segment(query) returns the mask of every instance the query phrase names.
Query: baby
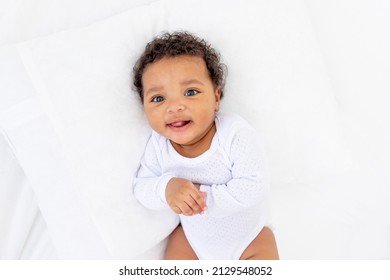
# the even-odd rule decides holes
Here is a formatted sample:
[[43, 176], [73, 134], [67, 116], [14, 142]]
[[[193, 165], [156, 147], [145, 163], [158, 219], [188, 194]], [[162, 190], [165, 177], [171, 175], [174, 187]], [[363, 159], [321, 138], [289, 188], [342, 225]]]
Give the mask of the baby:
[[147, 44], [146, 48], [134, 67], [134, 84], [141, 98], [146, 116], [152, 129], [134, 184], [134, 195], [146, 207], [152, 209], [171, 209], [180, 216], [180, 224], [170, 236], [164, 259], [279, 259], [273, 232], [266, 226], [266, 202], [268, 191], [263, 162], [255, 130], [239, 116], [219, 112], [223, 91], [225, 67], [220, 61], [219, 53], [203, 40], [187, 32], [164, 33]]

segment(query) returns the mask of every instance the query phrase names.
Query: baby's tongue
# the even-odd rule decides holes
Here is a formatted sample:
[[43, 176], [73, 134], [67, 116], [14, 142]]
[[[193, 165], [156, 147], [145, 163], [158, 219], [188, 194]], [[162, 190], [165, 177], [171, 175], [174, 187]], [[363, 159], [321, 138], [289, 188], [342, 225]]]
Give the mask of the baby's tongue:
[[171, 123], [171, 126], [178, 127], [180, 127], [185, 125], [189, 122], [187, 121], [181, 121], [177, 122]]

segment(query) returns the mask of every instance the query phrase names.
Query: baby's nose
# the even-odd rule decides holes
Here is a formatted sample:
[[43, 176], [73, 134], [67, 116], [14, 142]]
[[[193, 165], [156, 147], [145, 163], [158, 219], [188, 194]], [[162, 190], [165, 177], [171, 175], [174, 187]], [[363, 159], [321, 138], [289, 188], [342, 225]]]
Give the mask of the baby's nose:
[[170, 113], [174, 113], [184, 111], [186, 107], [184, 103], [179, 100], [174, 100], [170, 101], [167, 108], [167, 112]]

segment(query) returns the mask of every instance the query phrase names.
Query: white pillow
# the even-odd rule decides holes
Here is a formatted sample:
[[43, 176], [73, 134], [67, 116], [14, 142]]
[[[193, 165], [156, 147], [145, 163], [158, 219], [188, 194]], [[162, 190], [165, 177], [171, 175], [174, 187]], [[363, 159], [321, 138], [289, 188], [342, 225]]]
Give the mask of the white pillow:
[[[141, 254], [147, 253], [148, 258], [161, 258], [163, 250], [160, 244], [178, 223], [178, 218], [170, 212], [163, 213], [145, 209], [132, 197], [132, 179], [138, 165], [149, 131], [137, 97], [131, 93], [130, 77], [131, 65], [147, 40], [153, 36], [164, 15], [161, 3], [135, 9], [84, 29], [72, 30], [45, 38], [38, 39], [20, 46], [20, 53], [36, 89], [39, 100], [50, 119], [60, 141], [52, 153], [64, 154], [66, 159], [65, 165], [71, 170], [64, 175], [72, 177], [64, 179], [74, 185], [74, 191], [62, 190], [68, 194], [63, 200], [82, 196], [83, 205], [79, 205], [73, 201], [66, 201], [70, 205], [78, 205], [77, 209], [88, 213], [80, 213], [88, 227], [84, 227], [80, 237], [72, 236], [81, 239], [89, 235], [94, 236], [96, 248], [101, 237], [103, 249], [95, 250], [97, 258], [139, 258]], [[82, 258], [90, 256], [63, 248], [58, 240], [56, 244], [60, 257], [72, 258], [71, 252]], [[45, 219], [55, 223], [55, 219], [70, 221], [72, 213], [68, 212], [56, 217], [44, 212]], [[57, 198], [42, 190], [39, 194], [41, 203]], [[87, 243], [79, 249], [80, 253], [93, 245]], [[56, 186], [58, 192], [67, 186]], [[80, 221], [75, 221], [74, 226], [80, 227]], [[157, 248], [157, 251], [149, 253], [150, 248]], [[148, 17], [156, 20], [147, 22]], [[56, 232], [52, 234], [56, 236], [62, 233]], [[40, 156], [40, 161], [46, 160]]]
[[147, 4], [156, 0], [69, 0], [65, 1], [61, 0], [24, 0], [14, 1], [4, 0], [0, 2], [0, 45], [10, 44], [23, 41], [40, 36], [48, 35], [57, 32], [71, 28], [81, 27], [109, 17], [119, 13], [138, 6]]
[[[85, 28], [71, 30], [35, 40], [19, 45], [19, 52], [36, 90], [36, 97], [58, 138], [56, 148], [49, 152], [62, 154], [61, 159], [69, 169], [67, 181], [71, 181], [74, 188], [68, 189], [66, 185], [58, 186], [80, 198], [80, 210], [91, 227], [85, 227], [83, 235], [93, 234], [93, 225], [108, 252], [99, 251], [99, 257], [128, 258], [157, 258], [163, 256], [164, 241], [179, 220], [169, 212], [158, 212], [145, 209], [133, 198], [131, 184], [148, 135], [148, 127], [136, 94], [131, 91], [131, 76], [132, 66], [147, 42], [161, 31], [183, 29], [199, 34], [219, 49], [229, 69], [225, 98], [222, 102], [222, 110], [234, 111], [242, 115], [252, 123], [264, 137], [270, 165], [272, 186], [276, 188], [282, 183], [299, 184], [347, 171], [355, 167], [342, 138], [337, 117], [337, 107], [328, 82], [324, 66], [302, 2], [282, 0], [276, 1], [252, 1], [162, 0], [151, 5], [137, 8]], [[64, 219], [72, 226], [70, 211], [60, 216], [50, 215], [50, 208], [45, 208], [42, 213], [46, 218], [49, 229], [51, 220], [54, 229], [55, 219]], [[43, 191], [38, 193], [40, 203], [53, 202], [53, 196]], [[71, 257], [76, 251], [62, 253], [58, 240], [57, 247], [59, 257]], [[73, 202], [69, 194], [61, 203], [71, 207]], [[35, 158], [23, 162], [33, 170]], [[64, 235], [62, 240], [68, 238], [74, 239], [81, 238], [76, 235], [69, 237]], [[14, 132], [10, 137], [11, 141], [19, 136]], [[29, 150], [25, 147], [24, 151], [27, 158]], [[40, 187], [36, 180], [36, 189]]]

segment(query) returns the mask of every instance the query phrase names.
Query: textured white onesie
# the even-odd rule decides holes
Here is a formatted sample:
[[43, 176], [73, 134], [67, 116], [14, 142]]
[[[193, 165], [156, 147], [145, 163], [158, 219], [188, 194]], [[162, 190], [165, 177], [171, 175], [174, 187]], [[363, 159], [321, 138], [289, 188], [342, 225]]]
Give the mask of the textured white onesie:
[[136, 197], [145, 207], [156, 210], [169, 208], [165, 196], [165, 189], [169, 180], [174, 177], [184, 178], [201, 185], [201, 191], [207, 192], [206, 202], [208, 209], [206, 213], [202, 215], [189, 216], [179, 215], [183, 229], [188, 240], [199, 259], [239, 259], [245, 249], [264, 227], [267, 218], [266, 207], [266, 200], [268, 196], [268, 182], [266, 176], [263, 153], [255, 130], [245, 121], [237, 115], [218, 113], [216, 119], [216, 132], [209, 150], [195, 158], [186, 158], [176, 152], [169, 140], [159, 135], [153, 131], [149, 140], [134, 183], [134, 193]]

